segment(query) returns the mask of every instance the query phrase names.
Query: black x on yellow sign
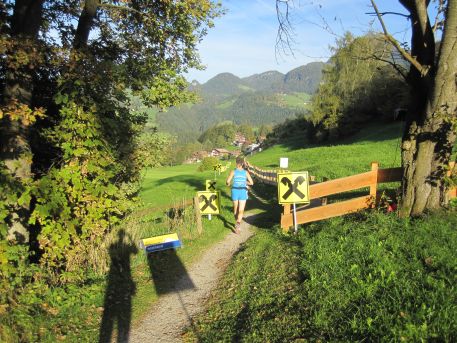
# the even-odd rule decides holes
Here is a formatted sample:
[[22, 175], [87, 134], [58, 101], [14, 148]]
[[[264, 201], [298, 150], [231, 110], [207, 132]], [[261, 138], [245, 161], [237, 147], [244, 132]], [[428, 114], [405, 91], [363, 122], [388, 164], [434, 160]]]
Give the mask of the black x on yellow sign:
[[206, 183], [206, 191], [216, 191], [216, 181], [214, 180], [206, 180], [205, 185]]
[[199, 200], [199, 206], [201, 214], [219, 214], [220, 210], [220, 192], [216, 191], [217, 192], [205, 191], [199, 191], [201, 192], [197, 192], [198, 202]]
[[309, 183], [308, 172], [289, 172], [285, 173], [277, 173], [278, 189], [278, 201], [280, 204], [303, 203], [309, 203]]

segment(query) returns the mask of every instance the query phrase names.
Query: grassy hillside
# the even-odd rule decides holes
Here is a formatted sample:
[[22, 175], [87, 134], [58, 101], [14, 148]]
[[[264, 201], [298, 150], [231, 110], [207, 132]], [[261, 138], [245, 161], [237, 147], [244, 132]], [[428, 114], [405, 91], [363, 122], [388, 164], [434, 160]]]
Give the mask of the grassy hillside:
[[[381, 209], [364, 212], [300, 226], [298, 236], [286, 236], [280, 233], [279, 223], [278, 206], [274, 206], [275, 188], [257, 185], [256, 190], [265, 197], [272, 207], [268, 214], [255, 223], [259, 228], [256, 236], [247, 242], [230, 266], [216, 293], [210, 300], [208, 310], [198, 317], [185, 336], [186, 341], [306, 342], [315, 341], [455, 341], [457, 337], [457, 258], [454, 251], [457, 241], [457, 213], [453, 210], [415, 219], [398, 219], [395, 214], [386, 214]], [[289, 157], [291, 170], [308, 170], [320, 177], [336, 178], [368, 170], [370, 161], [379, 161], [382, 167], [399, 166], [399, 146], [400, 125], [392, 124], [385, 126], [373, 126], [362, 131], [355, 137], [335, 145], [299, 147], [299, 137], [291, 137], [282, 144], [251, 157], [250, 162], [266, 168], [276, 168], [280, 157]]]
[[277, 226], [270, 229], [262, 227], [254, 238], [247, 242], [230, 266], [216, 293], [210, 301], [208, 310], [198, 317], [186, 335], [187, 341], [192, 342], [196, 339], [203, 342], [225, 341], [240, 342], [279, 342], [338, 341], [351, 342], [374, 341], [436, 341], [451, 342], [457, 340], [457, 293], [455, 287], [457, 262], [454, 251], [457, 240], [457, 216], [455, 212], [437, 214], [417, 220], [400, 220], [394, 216], [377, 213], [339, 218], [312, 224], [300, 230], [299, 236], [287, 237], [279, 234]]
[[309, 104], [311, 97], [311, 95], [307, 93], [303, 93], [295, 92], [296, 93], [284, 94], [282, 95], [282, 99], [283, 103], [287, 106], [301, 108], [305, 109], [309, 109]]
[[295, 136], [284, 139], [283, 143], [267, 149], [249, 158], [251, 163], [261, 167], [272, 169], [279, 168], [279, 157], [289, 157], [289, 169], [293, 171], [301, 171], [306, 170], [319, 179], [325, 177], [333, 179], [367, 171], [372, 161], [379, 161], [381, 169], [400, 166], [400, 137], [402, 128], [400, 123], [394, 123], [381, 126], [377, 123], [367, 127], [351, 138], [332, 145], [317, 146], [303, 144], [303, 137]]

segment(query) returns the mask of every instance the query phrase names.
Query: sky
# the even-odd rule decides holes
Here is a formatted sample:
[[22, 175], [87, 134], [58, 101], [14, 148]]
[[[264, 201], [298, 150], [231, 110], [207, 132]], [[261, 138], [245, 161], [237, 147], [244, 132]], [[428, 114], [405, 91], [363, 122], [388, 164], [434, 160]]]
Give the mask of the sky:
[[[189, 81], [196, 80], [202, 83], [222, 72], [230, 72], [240, 77], [244, 77], [271, 70], [275, 70], [285, 73], [299, 66], [315, 61], [327, 61], [331, 54], [329, 49], [344, 32], [349, 31], [356, 35], [361, 35], [371, 28], [381, 32], [381, 28], [375, 16], [366, 14], [373, 11], [369, 0], [288, 0], [291, 5], [291, 17], [294, 30], [293, 54], [277, 54], [275, 48], [278, 26], [275, 4], [275, 0], [222, 0], [222, 5], [226, 12], [222, 17], [215, 19], [215, 26], [211, 28], [198, 47], [202, 64], [206, 66], [205, 71], [192, 70], [185, 76]], [[402, 41], [410, 41], [410, 23], [406, 18], [396, 15], [383, 16], [389, 31]], [[391, 11], [406, 14], [406, 11], [397, 0], [376, 0], [377, 6], [381, 12]]]

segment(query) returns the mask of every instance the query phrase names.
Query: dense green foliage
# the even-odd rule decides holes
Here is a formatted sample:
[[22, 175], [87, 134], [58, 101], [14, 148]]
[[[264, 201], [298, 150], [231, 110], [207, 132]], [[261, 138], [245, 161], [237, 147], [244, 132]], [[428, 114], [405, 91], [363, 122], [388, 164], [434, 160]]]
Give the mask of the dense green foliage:
[[[210, 149], [215, 148], [219, 148], [227, 146], [232, 146], [235, 139], [235, 135], [238, 133], [244, 136], [247, 141], [251, 142], [255, 142], [256, 136], [253, 129], [250, 125], [246, 124], [236, 125], [230, 122], [224, 122], [209, 128], [198, 139], [205, 147]], [[267, 129], [264, 125], [262, 128], [262, 133], [266, 133]]]
[[202, 161], [198, 167], [198, 171], [207, 171], [214, 170], [214, 168], [213, 167], [221, 163], [217, 157], [205, 157]]
[[184, 105], [180, 107], [170, 109], [165, 113], [157, 115], [157, 124], [159, 129], [170, 133], [177, 136], [178, 141], [184, 143], [193, 142], [206, 130], [211, 127], [226, 121], [232, 121], [235, 125], [246, 124], [254, 126], [260, 126], [263, 124], [279, 123], [288, 118], [292, 118], [298, 115], [302, 116], [307, 113], [306, 106], [302, 104], [298, 106], [294, 104], [289, 104], [280, 94], [271, 94], [256, 92], [254, 93], [245, 93], [229, 98], [225, 98], [221, 101], [206, 101], [192, 106]]
[[350, 135], [360, 128], [360, 124], [368, 121], [373, 118], [393, 118], [394, 109], [404, 107], [407, 102], [406, 96], [408, 89], [405, 82], [388, 62], [390, 57], [392, 47], [386, 46], [385, 41], [373, 33], [357, 38], [348, 33], [342, 38], [336, 41], [336, 45], [333, 49], [333, 55], [323, 73], [323, 81], [312, 100], [312, 121], [315, 127], [313, 134], [315, 138], [320, 141], [328, 139], [333, 139]]
[[[196, 45], [219, 12], [218, 5], [208, 0], [179, 2], [119, 1], [6, 1], [0, 1], [0, 154], [0, 304], [0, 340], [41, 340], [37, 331], [31, 333], [27, 323], [36, 314], [46, 313], [46, 309], [38, 310], [39, 303], [67, 288], [75, 287], [93, 272], [106, 271], [109, 261], [107, 246], [119, 223], [133, 208], [142, 170], [146, 167], [162, 164], [173, 140], [152, 130], [143, 131], [147, 116], [155, 116], [147, 107], [165, 108], [196, 99], [187, 90], [187, 83], [182, 75], [187, 69], [200, 67]], [[7, 236], [20, 226], [27, 230], [27, 235]], [[70, 292], [76, 305], [83, 295]]]
[[[105, 317], [117, 315], [116, 309], [110, 310], [110, 304], [120, 304], [118, 308], [126, 314], [132, 312], [132, 320], [139, 318], [149, 309], [150, 302], [156, 300], [164, 287], [172, 287], [174, 281], [167, 276], [171, 273], [178, 275], [182, 270], [182, 266], [186, 266], [200, 256], [208, 246], [224, 238], [229, 230], [225, 223], [232, 218], [230, 201], [227, 195], [222, 198], [222, 216], [213, 216], [211, 221], [203, 218], [203, 234], [199, 235], [196, 228], [193, 207], [182, 210], [178, 209], [184, 200], [191, 199], [197, 190], [205, 189], [205, 180], [215, 177], [213, 172], [196, 173], [196, 165], [175, 166], [149, 169], [144, 178], [140, 195], [144, 207], [135, 212], [123, 221], [121, 228], [125, 231], [125, 237], [120, 242], [117, 228], [105, 236], [104, 243], [96, 253], [98, 258], [106, 263], [112, 260], [106, 267], [109, 272], [104, 275], [90, 273], [79, 281], [74, 279], [74, 273], [61, 274], [61, 278], [71, 276], [73, 282], [67, 282], [57, 287], [44, 283], [47, 277], [37, 265], [22, 264], [16, 269], [17, 277], [2, 285], [2, 294], [20, 290], [14, 299], [20, 306], [0, 305], [1, 341], [54, 342], [61, 340], [72, 342], [95, 342], [101, 330], [101, 323]], [[154, 255], [155, 259], [162, 257], [168, 273], [163, 273], [161, 278], [151, 274], [151, 261], [146, 258], [144, 252], [135, 247], [139, 239], [170, 232], [177, 232], [185, 247], [177, 251], [177, 259], [174, 264], [166, 262], [166, 255]], [[113, 262], [119, 254], [123, 257], [122, 272], [118, 272]], [[17, 259], [24, 259], [26, 246], [15, 246], [23, 249], [17, 252]], [[126, 297], [131, 297], [131, 308], [125, 305]], [[224, 184], [225, 174], [220, 175], [220, 185]], [[135, 292], [128, 294], [129, 289], [133, 284]], [[36, 281], [32, 283], [24, 282], [26, 278]], [[221, 190], [225, 195], [226, 188], [221, 186]], [[125, 255], [125, 250], [130, 251], [130, 255]], [[8, 248], [8, 253], [12, 254], [12, 250]], [[117, 292], [109, 293], [114, 288]], [[178, 260], [182, 265], [176, 265]]]

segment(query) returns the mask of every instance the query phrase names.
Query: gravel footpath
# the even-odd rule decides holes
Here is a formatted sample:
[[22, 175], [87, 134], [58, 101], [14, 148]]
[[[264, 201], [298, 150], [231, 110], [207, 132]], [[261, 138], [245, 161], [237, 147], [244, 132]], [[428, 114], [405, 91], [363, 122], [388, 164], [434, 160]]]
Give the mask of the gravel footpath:
[[205, 300], [209, 297], [211, 292], [216, 286], [219, 279], [223, 274], [233, 255], [239, 248], [252, 234], [249, 225], [243, 221], [240, 234], [229, 233], [224, 240], [216, 244], [204, 253], [202, 257], [187, 270], [187, 274], [181, 277], [170, 292], [161, 296], [158, 301], [153, 304], [149, 312], [142, 321], [132, 328], [128, 342], [134, 343], [157, 342], [180, 342], [183, 329], [192, 325], [192, 318], [204, 309]]

